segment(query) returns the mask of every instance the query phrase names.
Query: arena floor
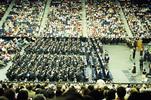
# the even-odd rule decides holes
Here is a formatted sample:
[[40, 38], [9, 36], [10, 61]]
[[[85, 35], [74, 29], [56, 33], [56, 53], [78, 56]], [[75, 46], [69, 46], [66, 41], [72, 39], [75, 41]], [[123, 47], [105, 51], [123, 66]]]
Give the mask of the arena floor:
[[[110, 59], [109, 68], [113, 76], [113, 82], [118, 83], [141, 83], [142, 81], [142, 79], [139, 68], [139, 52], [136, 53], [136, 57], [135, 61], [130, 60], [131, 50], [131, 49], [126, 46], [127, 45], [121, 44], [119, 45], [104, 45], [104, 50], [107, 50], [110, 56]], [[2, 80], [6, 79], [6, 74], [5, 76], [7, 69], [11, 66], [11, 62], [7, 64], [9, 65], [8, 66], [2, 69], [0, 69], [0, 80]], [[133, 63], [134, 62], [136, 63], [137, 71], [137, 75], [134, 77], [132, 77], [131, 71]], [[147, 68], [148, 64], [149, 63], [146, 63], [144, 68], [149, 69]], [[147, 71], [148, 73], [148, 70]]]
[[[129, 48], [125, 45], [105, 45], [104, 48], [105, 49], [109, 52], [111, 60], [110, 58], [110, 61], [109, 68], [113, 76], [113, 82], [118, 83], [142, 83], [142, 76], [140, 72], [139, 64], [139, 60], [140, 56], [139, 57], [139, 52], [137, 51], [136, 55], [136, 59], [132, 61], [130, 58], [130, 56], [132, 53], [131, 49]], [[136, 64], [137, 74], [135, 77], [132, 77], [131, 70], [132, 70], [133, 62], [137, 63]], [[144, 66], [144, 68], [149, 69], [147, 68], [148, 64], [147, 61]], [[148, 73], [148, 70], [147, 71]]]

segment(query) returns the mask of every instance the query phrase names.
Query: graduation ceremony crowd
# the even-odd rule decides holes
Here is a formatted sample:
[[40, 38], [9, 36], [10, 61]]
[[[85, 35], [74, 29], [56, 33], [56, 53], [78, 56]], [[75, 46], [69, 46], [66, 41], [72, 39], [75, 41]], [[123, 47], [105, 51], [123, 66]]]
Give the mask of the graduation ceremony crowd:
[[[14, 81], [46, 81], [47, 79], [50, 81], [67, 81], [71, 82], [75, 81], [80, 82], [86, 81], [94, 81], [98, 79], [103, 79], [107, 81], [111, 81], [112, 80], [112, 76], [108, 68], [107, 69], [107, 65], [109, 62], [109, 56], [107, 52], [103, 52], [103, 48], [102, 43], [97, 40], [93, 39], [82, 39], [84, 40], [77, 38], [41, 38], [39, 39], [38, 39], [33, 43], [29, 45], [25, 48], [25, 52], [23, 54], [17, 53], [15, 57], [13, 59], [13, 65], [8, 69], [7, 74], [6, 74], [9, 80]], [[89, 76], [89, 72], [88, 68], [89, 66], [92, 70], [92, 74], [93, 75]], [[93, 78], [90, 80], [89, 77]]]
[[[83, 37], [83, 27], [82, 23], [83, 19], [83, 3], [79, 0], [52, 0], [48, 9], [48, 16], [46, 16], [46, 22], [43, 27], [44, 29], [40, 31], [42, 20], [44, 16], [47, 0], [15, 0], [15, 3], [3, 24], [2, 28], [0, 27], [0, 44], [0, 68], [7, 66], [8, 63], [11, 63], [6, 73], [8, 80], [0, 81], [0, 100], [149, 100], [151, 97], [151, 84], [128, 84], [112, 83], [113, 77], [109, 69], [110, 57], [108, 51], [103, 49], [103, 44], [116, 44], [125, 42], [125, 38], [128, 36], [124, 27], [124, 24], [120, 17], [120, 8], [118, 4], [113, 2], [115, 0], [86, 0], [85, 6], [86, 12], [86, 16], [87, 32], [88, 38]], [[121, 3], [126, 19], [134, 37], [139, 37], [146, 38], [150, 37], [151, 28], [150, 23], [150, 17], [149, 8], [140, 8], [135, 5]], [[151, 54], [149, 49], [143, 51], [144, 56], [140, 56], [145, 61], [151, 62], [150, 56]], [[0, 0], [0, 19], [1, 19], [8, 7], [4, 2], [2, 5]], [[8, 3], [12, 0], [4, 0]], [[136, 53], [136, 47], [133, 51]], [[150, 65], [150, 74], [151, 72], [151, 63]], [[140, 69], [142, 66], [140, 63]], [[57, 2], [56, 4], [52, 2]]]

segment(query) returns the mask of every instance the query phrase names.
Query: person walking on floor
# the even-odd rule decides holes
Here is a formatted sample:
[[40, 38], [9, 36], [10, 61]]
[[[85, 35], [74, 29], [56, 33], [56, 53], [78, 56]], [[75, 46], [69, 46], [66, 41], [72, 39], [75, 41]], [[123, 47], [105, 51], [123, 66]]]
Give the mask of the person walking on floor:
[[147, 75], [146, 69], [143, 69], [142, 76], [142, 82], [146, 82], [147, 80], [146, 73]]

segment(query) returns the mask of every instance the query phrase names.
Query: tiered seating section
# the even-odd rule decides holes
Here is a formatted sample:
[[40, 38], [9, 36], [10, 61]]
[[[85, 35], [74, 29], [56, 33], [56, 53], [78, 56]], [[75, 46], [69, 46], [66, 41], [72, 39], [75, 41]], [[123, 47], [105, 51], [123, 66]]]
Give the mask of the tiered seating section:
[[10, 37], [14, 36], [23, 37], [33, 36], [37, 36], [37, 34], [38, 34], [41, 23], [41, 21], [43, 17], [45, 6], [45, 0], [35, 1], [34, 2], [26, 0], [16, 0], [15, 4], [12, 9], [9, 15], [3, 25], [3, 33], [4, 31], [3, 35], [6, 36], [10, 36]]
[[82, 5], [81, 3], [69, 2], [63, 2], [61, 3], [56, 5], [54, 4], [51, 5], [49, 9], [49, 15], [48, 13], [46, 24], [44, 30], [41, 35], [44, 36], [49, 37], [47, 36], [51, 37], [55, 36], [56, 37], [77, 37], [82, 36]]
[[119, 6], [115, 3], [111, 2], [112, 1], [101, 0], [100, 4], [96, 5], [92, 5], [88, 4], [86, 5], [87, 13], [87, 21], [88, 33], [89, 37], [105, 37], [110, 38], [125, 37], [126, 35], [125, 28], [124, 30], [123, 24], [121, 20], [119, 12], [120, 10]]
[[[116, 98], [123, 100], [122, 96], [129, 99], [127, 100], [142, 100], [146, 97], [151, 98], [151, 93], [147, 91], [150, 90], [151, 85], [126, 85], [118, 87], [117, 85], [113, 85], [111, 84], [104, 87], [105, 83], [103, 81], [99, 82], [94, 85], [84, 84], [70, 84], [66, 83], [62, 85], [47, 83], [50, 81], [81, 82], [94, 81], [98, 79], [102, 79], [106, 81], [112, 81], [112, 76], [110, 72], [107, 68], [108, 63], [105, 59], [106, 51], [105, 54], [101, 42], [106, 43], [111, 41], [105, 38], [110, 38], [114, 40], [113, 38], [120, 38], [115, 41], [116, 44], [122, 38], [127, 36], [123, 27], [123, 24], [120, 18], [119, 13], [119, 7], [115, 3], [108, 1], [103, 0], [99, 5], [94, 5], [86, 4], [87, 33], [89, 37], [95, 37], [93, 38], [69, 38], [72, 37], [79, 37], [83, 35], [82, 26], [82, 4], [74, 2], [67, 3], [68, 1], [64, 0], [62, 4], [56, 4], [50, 5], [49, 11], [44, 28], [40, 36], [48, 38], [39, 38], [30, 44], [22, 52], [21, 48], [26, 46], [29, 42], [25, 39], [19, 38], [20, 39], [15, 38], [10, 40], [0, 39], [0, 68], [4, 66], [12, 59], [13, 63], [7, 71], [6, 77], [11, 81], [48, 81], [45, 83], [10, 83], [0, 82], [0, 99], [5, 97], [9, 100], [27, 100], [33, 98], [33, 100], [38, 100], [35, 98], [44, 98], [44, 100], [49, 99], [61, 97], [61, 100], [65, 98], [75, 99], [82, 100], [100, 100], [104, 99], [109, 100], [113, 100]], [[46, 0], [39, 0], [33, 3], [32, 1], [24, 0], [16, 0], [15, 4], [12, 9], [9, 15], [3, 25], [2, 34], [3, 36], [14, 37], [32, 37], [39, 36], [39, 31], [45, 8]], [[146, 38], [150, 37], [151, 27], [151, 18], [150, 9], [147, 7], [138, 7], [136, 4], [135, 6], [128, 3], [127, 5], [121, 4], [128, 23], [132, 32], [133, 32], [134, 37], [141, 37]], [[2, 18], [8, 6], [6, 5], [0, 4], [0, 19]], [[149, 54], [147, 49], [147, 54], [143, 54], [147, 57], [146, 61], [150, 60], [147, 55]], [[92, 68], [92, 73], [90, 77], [88, 73]], [[35, 95], [40, 93], [44, 95]], [[91, 77], [93, 79], [88, 79]]]
[[[48, 15], [46, 19], [46, 23], [43, 25], [44, 29], [43, 29], [40, 34], [39, 31], [43, 17], [46, 4], [47, 1], [43, 0], [35, 1], [29, 0], [16, 0], [16, 1], [11, 11], [3, 25], [2, 34], [0, 35], [5, 36], [13, 36], [26, 37], [30, 36], [30, 37], [34, 36], [53, 37], [53, 36], [58, 37], [76, 37], [85, 36], [84, 34], [82, 22], [83, 18], [82, 15], [83, 11], [82, 8], [82, 4], [81, 2], [61, 1], [59, 3], [55, 4], [56, 3], [51, 3], [49, 9], [47, 9], [48, 11]], [[125, 38], [127, 35], [120, 17], [120, 8], [115, 2], [103, 0], [96, 4], [92, 4], [86, 3], [86, 25], [87, 29], [86, 33], [88, 37], [113, 38]], [[129, 26], [135, 38], [136, 37], [150, 38], [151, 28], [151, 11], [148, 4], [140, 6], [131, 4], [132, 3], [124, 4], [122, 1], [121, 4]], [[0, 19], [3, 16], [8, 6], [1, 3], [0, 10]]]
[[122, 7], [128, 23], [131, 30], [134, 36], [135, 37], [150, 38], [151, 36], [151, 23], [150, 25], [151, 21], [151, 10], [147, 4], [145, 5], [138, 6], [137, 4], [132, 4], [129, 2], [130, 3], [126, 4], [121, 3]]

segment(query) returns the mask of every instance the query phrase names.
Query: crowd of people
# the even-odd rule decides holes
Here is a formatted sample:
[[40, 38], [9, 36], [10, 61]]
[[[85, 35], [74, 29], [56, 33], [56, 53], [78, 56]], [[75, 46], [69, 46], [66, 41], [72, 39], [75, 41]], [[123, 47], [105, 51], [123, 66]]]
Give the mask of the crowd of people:
[[[3, 40], [3, 39], [0, 39], [0, 68], [4, 67], [4, 65], [11, 59], [11, 55], [8, 53], [8, 49], [11, 49], [14, 50], [15, 48], [13, 47], [13, 45], [11, 46], [11, 43], [9, 43], [6, 41]], [[12, 48], [13, 47], [13, 48]]]
[[[60, 2], [58, 3], [51, 3], [49, 9], [48, 14], [44, 28], [40, 34], [39, 33], [41, 22], [43, 18], [46, 2], [46, 0], [38, 0], [33, 2], [32, 0], [16, 0], [16, 1], [8, 16], [6, 21], [4, 22], [2, 30], [3, 30], [2, 35], [9, 36], [38, 36], [40, 35], [46, 37], [53, 37], [53, 36], [57, 37], [61, 36], [62, 37], [78, 37], [83, 36], [84, 32], [83, 29], [84, 29], [82, 24], [83, 16], [82, 17], [83, 9], [82, 2], [76, 1], [65, 0], [65, 1], [60, 0]], [[124, 26], [119, 13], [120, 9], [119, 5], [111, 0], [107, 1], [103, 0], [98, 2], [100, 3], [99, 4], [95, 3], [89, 3], [92, 1], [87, 1], [85, 6], [86, 12], [86, 24], [87, 29], [86, 34], [90, 37], [99, 37], [103, 38], [116, 39], [123, 38], [127, 37], [127, 34], [124, 28]], [[131, 30], [134, 36], [139, 37], [147, 38], [150, 37], [150, 32], [151, 28], [150, 21], [150, 12], [149, 14], [150, 9], [149, 9], [148, 5], [143, 6], [139, 7], [138, 5], [134, 5], [129, 2], [124, 4], [121, 1], [121, 5]], [[2, 15], [3, 15], [7, 7], [5, 7], [1, 6], [2, 10]]]
[[46, 54], [48, 55], [38, 54], [40, 55], [32, 54], [25, 54], [20, 57], [16, 56], [15, 60], [14, 58], [14, 62], [12, 66], [13, 67], [10, 67], [6, 75], [7, 75], [8, 79], [14, 81], [12, 80], [23, 81], [36, 81], [34, 80], [41, 81], [46, 81], [47, 79], [50, 81], [60, 81], [58, 80], [65, 81], [83, 81], [85, 80], [84, 73], [84, 63], [83, 58], [77, 55], [54, 55]]
[[[133, 63], [131, 71], [132, 75], [132, 77], [135, 77], [139, 75], [143, 76], [139, 79], [141, 79], [141, 82], [145, 83], [150, 82], [151, 72], [151, 49], [149, 44], [144, 46], [143, 42], [141, 38], [135, 38], [132, 46], [133, 47], [132, 50], [132, 54], [130, 55], [130, 59], [132, 62]], [[138, 58], [139, 58], [139, 60], [135, 59]], [[139, 68], [137, 67], [138, 65], [139, 67]], [[138, 63], [139, 65], [136, 64]]]
[[144, 100], [142, 99], [148, 100], [151, 96], [151, 87], [150, 85], [138, 84], [131, 84], [133, 85], [127, 84], [120, 85], [118, 84], [105, 84], [102, 80], [98, 80], [96, 84], [85, 84], [79, 83], [81, 84], [75, 83], [57, 83], [55, 84], [46, 82], [44, 83], [16, 83], [8, 82], [6, 83], [2, 81], [0, 83], [0, 99], [3, 100]]
[[27, 52], [32, 53], [30, 52], [36, 53], [36, 52], [40, 54], [40, 53], [44, 53], [59, 54], [69, 54], [67, 55], [76, 54], [81, 54], [81, 55], [87, 52], [89, 52], [90, 54], [92, 47], [89, 46], [88, 42], [81, 41], [79, 38], [41, 38], [39, 39], [34, 43], [30, 45], [26, 48], [25, 49], [26, 52], [29, 53]]
[[[50, 81], [60, 81], [58, 80], [65, 81], [94, 81], [98, 79], [105, 79], [103, 80], [108, 81], [112, 80], [112, 76], [108, 68], [106, 67], [109, 62], [109, 56], [107, 53], [103, 53], [103, 48], [101, 42], [95, 39], [88, 39], [84, 40], [77, 38], [41, 38], [36, 40], [33, 44], [31, 44], [25, 48], [25, 50], [23, 54], [17, 53], [15, 57], [13, 59], [13, 65], [8, 69], [7, 74], [6, 74], [9, 80], [14, 81], [44, 81], [48, 79]], [[93, 73], [90, 76], [89, 72]]]
[[26, 39], [20, 39], [22, 38], [18, 39], [17, 38], [11, 39], [7, 38], [3, 39], [1, 37], [0, 42], [0, 68], [6, 66], [8, 62], [12, 60], [12, 59], [15, 54], [15, 53], [20, 52], [21, 48], [29, 43]]
[[12, 40], [0, 39], [0, 68], [1, 68], [5, 66], [6, 66], [7, 62], [11, 60], [12, 56], [12, 54], [14, 54], [17, 50], [18, 49], [16, 44], [15, 43], [14, 44], [15, 40], [11, 41]]
[[125, 15], [130, 28], [134, 36], [136, 37], [149, 38], [151, 35], [150, 36], [151, 32], [151, 26], [150, 22], [151, 22], [150, 18], [151, 16], [150, 12], [149, 5], [143, 5], [139, 6], [136, 4], [132, 4], [129, 2], [126, 4], [121, 3], [123, 10], [123, 11]]
[[[82, 3], [77, 0], [63, 0], [58, 3], [51, 3], [48, 10], [48, 14], [44, 28], [40, 34], [42, 38], [35, 38], [28, 41], [25, 37], [33, 37], [38, 35], [46, 4], [46, 0], [16, 0], [16, 1], [11, 11], [3, 25], [2, 35], [11, 37], [16, 36], [24, 37], [24, 38], [0, 39], [0, 67], [5, 66], [10, 60], [12, 64], [7, 71], [6, 75], [9, 81], [4, 82], [0, 80], [0, 100], [73, 100], [140, 100], [151, 98], [151, 85], [133, 84], [135, 85], [106, 84], [104, 83], [112, 82], [113, 78], [108, 66], [111, 58], [107, 50], [104, 50], [102, 43], [113, 43], [117, 44], [124, 41], [123, 40], [127, 35], [119, 14], [120, 8], [117, 4], [110, 1], [102, 0], [98, 3], [92, 3], [93, 0], [85, 0], [91, 3], [86, 3], [86, 21], [88, 38], [82, 38], [83, 34], [82, 17]], [[147, 14], [148, 8], [140, 8], [129, 3], [126, 5], [122, 5], [123, 10], [131, 30], [136, 37], [150, 37], [151, 26], [150, 23], [150, 13]], [[150, 49], [145, 50], [140, 48], [140, 70], [142, 70], [142, 74], [146, 74], [142, 62], [146, 61], [151, 62], [151, 55]], [[2, 6], [0, 5], [0, 20], [9, 5]], [[139, 49], [134, 47], [132, 59], [135, 60], [136, 49]], [[136, 66], [134, 62], [132, 73], [136, 73]], [[151, 77], [151, 63], [149, 65], [149, 74]], [[56, 84], [50, 83], [52, 82], [56, 82]], [[15, 84], [11, 81], [17, 82]], [[96, 81], [96, 84], [92, 83]]]
[[61, 3], [57, 4], [51, 4], [49, 9], [49, 13], [47, 17], [47, 23], [46, 21], [45, 27], [41, 35], [44, 36], [46, 36], [53, 37], [53, 36], [57, 37], [61, 36], [62, 37], [78, 37], [82, 36], [82, 3], [73, 2], [69, 1], [70, 2], [66, 1], [62, 1]]
[[87, 23], [88, 29], [87, 29], [89, 37], [99, 37], [116, 38], [125, 38], [126, 34], [126, 32], [123, 26], [123, 24], [121, 20], [119, 12], [120, 10], [119, 6], [115, 3], [111, 1], [101, 0], [102, 1], [98, 4], [88, 4], [86, 5], [87, 13]]
[[40, 0], [32, 2], [33, 1], [25, 0], [16, 0], [16, 1], [12, 9], [11, 10], [11, 11], [7, 17], [7, 18], [3, 25], [3, 34], [1, 35], [6, 36], [17, 36], [24, 37], [33, 36], [37, 36], [37, 34], [38, 34], [41, 23], [41, 21], [43, 17], [45, 6], [45, 0]]

